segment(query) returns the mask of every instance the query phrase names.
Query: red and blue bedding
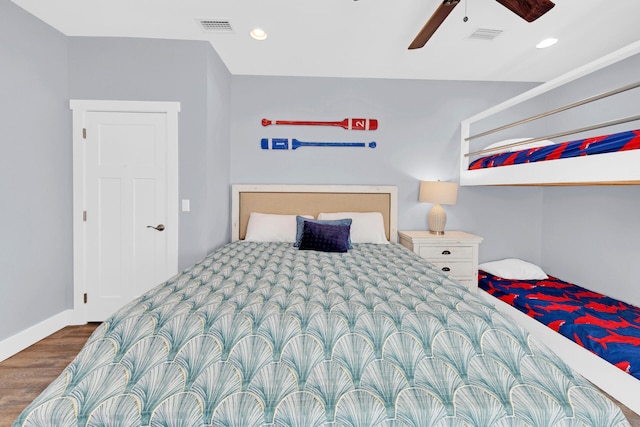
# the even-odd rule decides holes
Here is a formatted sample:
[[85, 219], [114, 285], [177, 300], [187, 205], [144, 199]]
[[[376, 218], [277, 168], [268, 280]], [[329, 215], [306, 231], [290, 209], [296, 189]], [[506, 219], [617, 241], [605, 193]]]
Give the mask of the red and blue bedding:
[[640, 380], [640, 308], [634, 306], [550, 276], [547, 280], [518, 280], [504, 279], [479, 270], [479, 286], [490, 294], [513, 306], [522, 312], [544, 324]]
[[487, 156], [475, 160], [469, 165], [469, 170], [473, 170], [542, 161], [623, 151], [640, 149], [640, 130], [631, 130], [617, 133], [567, 142], [546, 146], [511, 152], [504, 152]]

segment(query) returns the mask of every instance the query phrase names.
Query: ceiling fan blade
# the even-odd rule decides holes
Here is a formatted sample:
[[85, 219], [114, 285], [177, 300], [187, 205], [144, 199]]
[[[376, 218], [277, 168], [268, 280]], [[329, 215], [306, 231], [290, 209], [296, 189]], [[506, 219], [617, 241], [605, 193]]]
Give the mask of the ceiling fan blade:
[[415, 49], [422, 48], [427, 42], [444, 21], [454, 8], [458, 4], [460, 0], [444, 0], [427, 22], [408, 48], [409, 49]]
[[556, 5], [551, 0], [495, 0], [528, 22], [532, 22], [539, 18]]

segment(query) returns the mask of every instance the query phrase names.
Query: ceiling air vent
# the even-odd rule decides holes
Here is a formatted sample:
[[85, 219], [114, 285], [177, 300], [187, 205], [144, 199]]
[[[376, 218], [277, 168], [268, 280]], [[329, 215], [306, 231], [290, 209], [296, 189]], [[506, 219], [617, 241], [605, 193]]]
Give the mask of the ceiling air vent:
[[199, 24], [205, 32], [218, 33], [229, 33], [233, 32], [233, 30], [229, 20], [227, 19], [198, 19]]
[[486, 40], [492, 40], [501, 34], [504, 31], [500, 30], [492, 29], [478, 28], [468, 37], [469, 39]]

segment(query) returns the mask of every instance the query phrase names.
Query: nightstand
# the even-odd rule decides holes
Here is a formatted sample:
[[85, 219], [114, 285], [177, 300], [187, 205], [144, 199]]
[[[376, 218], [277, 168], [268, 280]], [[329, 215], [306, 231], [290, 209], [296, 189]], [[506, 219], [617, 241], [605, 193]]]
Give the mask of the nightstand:
[[433, 234], [427, 231], [399, 231], [400, 243], [438, 267], [452, 278], [457, 280], [473, 291], [477, 288], [478, 256], [478, 248], [483, 238], [479, 236], [459, 231], [447, 231], [442, 235]]

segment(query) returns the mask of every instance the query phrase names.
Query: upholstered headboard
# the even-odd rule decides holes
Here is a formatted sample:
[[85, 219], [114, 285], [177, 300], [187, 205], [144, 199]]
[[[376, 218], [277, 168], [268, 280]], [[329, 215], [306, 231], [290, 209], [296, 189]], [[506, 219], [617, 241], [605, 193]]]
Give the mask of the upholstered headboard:
[[397, 242], [397, 187], [393, 186], [333, 185], [232, 185], [232, 241], [244, 239], [249, 216], [251, 212], [255, 212], [279, 214], [309, 214], [315, 217], [321, 212], [379, 212], [383, 215], [387, 239], [391, 242]]

